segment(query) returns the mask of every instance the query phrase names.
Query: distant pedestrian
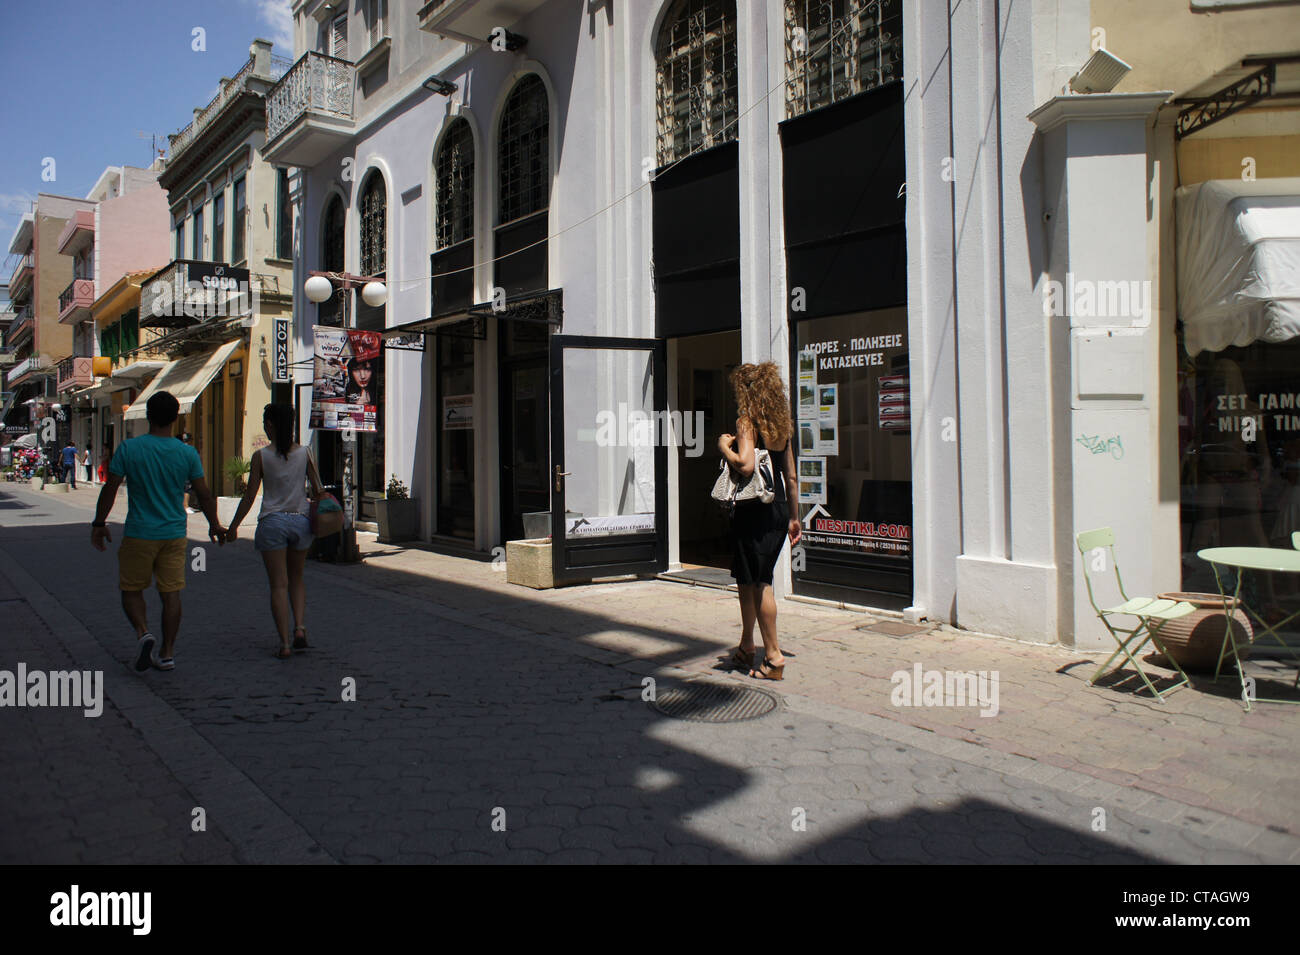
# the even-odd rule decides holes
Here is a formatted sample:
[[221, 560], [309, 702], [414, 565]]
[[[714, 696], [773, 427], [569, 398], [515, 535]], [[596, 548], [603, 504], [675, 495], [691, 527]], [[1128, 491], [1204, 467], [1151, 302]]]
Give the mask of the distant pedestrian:
[[[293, 650], [308, 649], [305, 624], [305, 563], [313, 538], [309, 517], [310, 501], [307, 494], [307, 484], [311, 486], [313, 496], [320, 496], [324, 491], [315, 462], [308, 449], [294, 442], [294, 407], [286, 404], [269, 404], [264, 409], [263, 428], [271, 444], [253, 454], [245, 494], [227, 530], [227, 542], [236, 540], [238, 527], [250, 510], [260, 486], [264, 484], [262, 503], [253, 545], [262, 555], [270, 587], [272, 615], [278, 631], [279, 643], [274, 656], [288, 660]], [[290, 622], [294, 625], [292, 644], [290, 638]]]
[[[802, 529], [797, 517], [790, 514], [790, 500], [797, 500], [797, 481], [791, 438], [793, 432], [788, 399], [779, 369], [773, 362], [747, 363], [737, 366], [729, 377], [739, 410], [735, 434], [721, 434], [717, 446], [735, 472], [747, 481], [754, 471], [756, 448], [769, 450], [775, 481], [775, 499], [767, 504], [755, 500], [736, 503], [731, 530], [733, 546], [732, 574], [738, 585], [742, 622], [741, 641], [731, 656], [734, 665], [748, 669], [751, 676], [773, 680], [782, 680], [785, 659], [780, 650], [776, 625], [777, 607], [772, 586], [775, 566], [788, 536], [792, 546], [798, 543]], [[753, 666], [754, 628], [757, 621], [764, 645], [764, 661], [757, 667]]]
[[60, 458], [62, 480], [66, 483], [70, 483], [72, 489], [76, 490], [77, 449], [74, 443], [70, 440], [62, 450]]
[[88, 484], [92, 483], [92, 473], [90, 445], [86, 444], [83, 450], [81, 462], [84, 468], [85, 482]]
[[[218, 521], [215, 498], [208, 487], [197, 452], [171, 435], [180, 407], [174, 395], [159, 390], [145, 404], [149, 433], [121, 442], [112, 458], [107, 480], [100, 494], [91, 536], [92, 545], [102, 552], [111, 538], [106, 522], [124, 478], [128, 483], [128, 512], [118, 553], [119, 577], [123, 608], [138, 637], [135, 670], [142, 671], [152, 665], [163, 671], [174, 668], [174, 649], [181, 619], [180, 593], [185, 584], [187, 518], [183, 502], [183, 490], [187, 480], [193, 483], [209, 522], [209, 539], [224, 545], [225, 530]], [[162, 652], [147, 625], [147, 609], [144, 592], [155, 578], [162, 603]]]

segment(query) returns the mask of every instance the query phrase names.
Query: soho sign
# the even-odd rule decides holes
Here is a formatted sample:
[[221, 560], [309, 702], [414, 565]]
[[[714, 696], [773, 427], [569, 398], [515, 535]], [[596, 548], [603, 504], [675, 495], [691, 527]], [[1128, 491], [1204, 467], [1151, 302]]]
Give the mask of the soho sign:
[[291, 320], [287, 318], [276, 318], [274, 322], [274, 347], [273, 382], [278, 383], [287, 383], [291, 381], [290, 366], [290, 344]]

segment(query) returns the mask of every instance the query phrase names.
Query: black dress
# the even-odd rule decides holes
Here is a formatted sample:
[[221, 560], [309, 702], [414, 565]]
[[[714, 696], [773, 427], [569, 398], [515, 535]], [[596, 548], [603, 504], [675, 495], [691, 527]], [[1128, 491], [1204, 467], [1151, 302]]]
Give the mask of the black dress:
[[[739, 585], [772, 584], [774, 569], [788, 534], [789, 514], [785, 484], [784, 461], [786, 447], [771, 452], [774, 475], [775, 497], [771, 503], [752, 501], [738, 503], [735, 507], [731, 528], [733, 555], [731, 573]], [[766, 449], [761, 434], [756, 434], [758, 449]]]

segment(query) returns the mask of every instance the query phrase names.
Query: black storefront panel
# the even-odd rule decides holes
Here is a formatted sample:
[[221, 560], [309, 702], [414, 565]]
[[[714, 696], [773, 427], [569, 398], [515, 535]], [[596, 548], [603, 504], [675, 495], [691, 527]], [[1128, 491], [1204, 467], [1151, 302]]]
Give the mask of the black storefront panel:
[[675, 163], [658, 172], [653, 183], [653, 236], [657, 337], [665, 337], [740, 329], [740, 261], [738, 145], [732, 141]]
[[507, 302], [527, 293], [545, 291], [548, 287], [548, 212], [544, 210], [495, 229], [495, 242], [494, 287], [504, 288]]

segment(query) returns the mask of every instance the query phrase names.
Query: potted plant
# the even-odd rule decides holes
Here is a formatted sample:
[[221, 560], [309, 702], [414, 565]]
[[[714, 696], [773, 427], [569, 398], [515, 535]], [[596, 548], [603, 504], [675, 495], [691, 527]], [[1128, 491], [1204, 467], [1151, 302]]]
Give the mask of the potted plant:
[[228, 482], [233, 488], [233, 494], [218, 496], [218, 518], [224, 523], [229, 523], [237, 510], [243, 494], [247, 487], [246, 477], [251, 467], [251, 459], [233, 455], [224, 462], [222, 470]]
[[379, 531], [378, 539], [382, 544], [415, 539], [418, 535], [418, 501], [410, 498], [406, 485], [393, 475], [387, 488], [386, 498], [376, 502]]

